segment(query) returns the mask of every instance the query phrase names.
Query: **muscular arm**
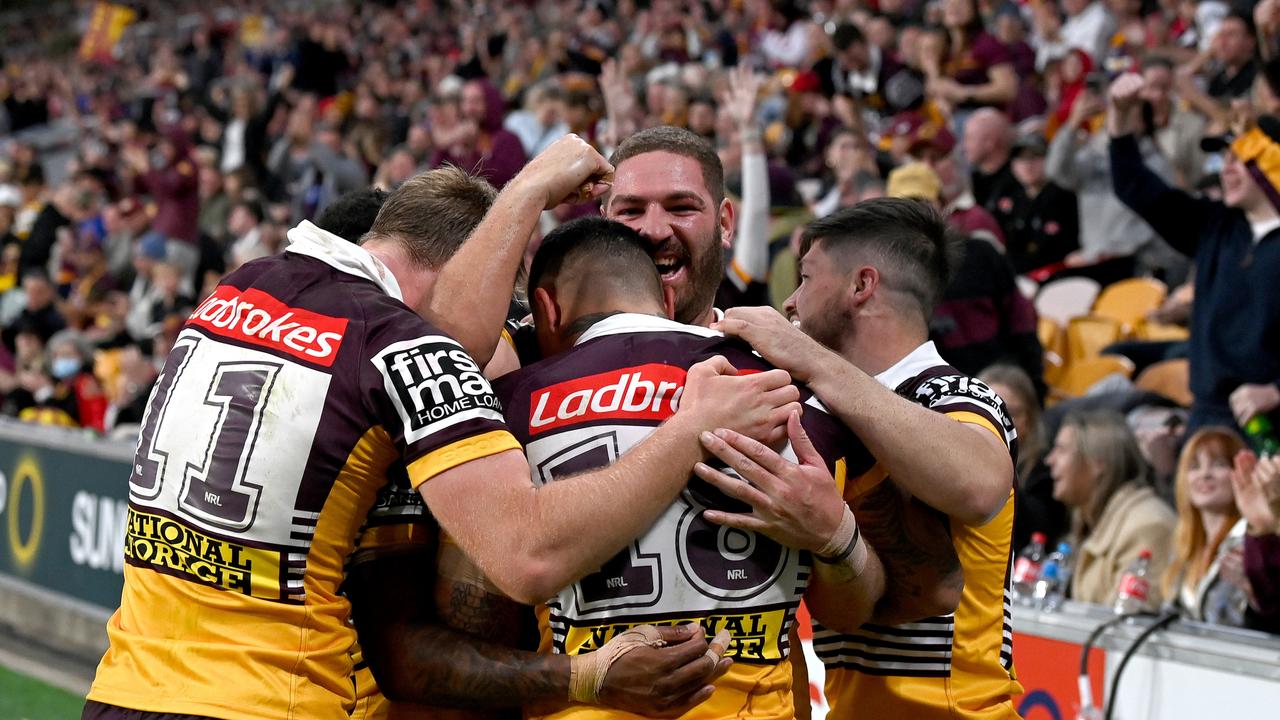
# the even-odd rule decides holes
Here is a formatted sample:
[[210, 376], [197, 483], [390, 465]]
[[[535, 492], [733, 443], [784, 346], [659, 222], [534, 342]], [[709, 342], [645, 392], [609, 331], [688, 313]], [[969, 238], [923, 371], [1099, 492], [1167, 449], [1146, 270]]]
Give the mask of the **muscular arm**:
[[490, 621], [479, 638], [469, 634], [477, 625], [464, 622], [469, 612], [475, 617], [497, 615], [485, 602], [515, 604], [492, 596], [478, 597], [463, 595], [453, 604], [460, 609], [452, 623], [458, 630], [445, 626], [432, 610], [435, 566], [433, 553], [424, 552], [369, 560], [351, 567], [346, 586], [362, 648], [383, 693], [392, 701], [478, 709], [517, 708], [525, 704], [566, 698], [569, 684], [569, 658], [562, 656], [540, 656], [502, 644], [512, 625]]
[[824, 404], [859, 437], [892, 478], [909, 494], [930, 506], [969, 525], [982, 525], [1004, 507], [1013, 482], [1013, 465], [1007, 448], [986, 428], [957, 421], [901, 397], [832, 352], [825, 352], [808, 383]]
[[950, 536], [947, 517], [912, 498], [891, 480], [887, 479], [852, 503], [865, 538], [875, 550], [883, 566], [885, 591], [875, 606], [870, 620], [880, 624], [898, 624], [952, 612], [958, 604], [964, 583], [963, 573]]

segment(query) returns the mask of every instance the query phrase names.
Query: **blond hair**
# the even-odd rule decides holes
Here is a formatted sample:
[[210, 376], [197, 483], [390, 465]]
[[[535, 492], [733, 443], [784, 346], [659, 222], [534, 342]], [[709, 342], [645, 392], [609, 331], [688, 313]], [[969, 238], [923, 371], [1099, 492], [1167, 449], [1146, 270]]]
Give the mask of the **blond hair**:
[[422, 267], [438, 269], [450, 259], [487, 213], [498, 192], [485, 180], [453, 166], [444, 166], [414, 175], [388, 196], [362, 242], [375, 238], [386, 239], [402, 246], [410, 260]]
[[1076, 537], [1081, 541], [1087, 534], [1086, 529], [1090, 529], [1098, 523], [1107, 505], [1118, 489], [1130, 482], [1148, 484], [1149, 478], [1147, 466], [1131, 430], [1121, 415], [1110, 411], [1097, 411], [1069, 415], [1063, 420], [1062, 428], [1071, 427], [1075, 435], [1075, 452], [1078, 458], [1100, 470], [1092, 496], [1085, 506], [1075, 511], [1073, 523]]

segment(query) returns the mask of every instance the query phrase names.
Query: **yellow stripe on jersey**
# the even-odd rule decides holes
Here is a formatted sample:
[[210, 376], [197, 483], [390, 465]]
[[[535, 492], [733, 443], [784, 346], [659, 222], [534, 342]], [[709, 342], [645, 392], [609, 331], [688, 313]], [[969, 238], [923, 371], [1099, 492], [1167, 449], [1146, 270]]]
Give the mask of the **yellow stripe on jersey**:
[[869, 470], [853, 480], [852, 484], [845, 487], [842, 494], [845, 499], [851, 501], [861, 497], [885, 480], [888, 476], [887, 470], [877, 462]]
[[735, 275], [740, 279], [742, 283], [747, 284], [753, 282], [754, 278], [743, 269], [736, 260], [731, 260], [730, 267]]
[[126, 538], [124, 552], [126, 560], [195, 582], [263, 599], [281, 600], [280, 576], [281, 552], [244, 545], [229, 540], [212, 537], [179, 522], [160, 515], [141, 512], [130, 507], [128, 511]]
[[1007, 445], [1007, 441], [1004, 434], [997, 429], [988, 418], [976, 413], [967, 411], [946, 412], [945, 416], [963, 423], [976, 425], [984, 428], [990, 431], [1002, 445]]
[[835, 466], [834, 478], [838, 492], [843, 496], [847, 479], [847, 459], [843, 457], [836, 461]]
[[501, 333], [501, 339], [505, 341], [513, 350], [517, 348], [514, 340], [508, 329], [504, 327]]
[[493, 455], [509, 450], [521, 450], [521, 445], [507, 430], [497, 430], [464, 439], [433, 451], [419, 458], [408, 466], [408, 473], [412, 486], [416, 489], [434, 477], [461, 464]]
[[[775, 662], [784, 659], [779, 649], [781, 635], [789, 609], [779, 608], [774, 610], [704, 616], [692, 616], [680, 619], [665, 619], [661, 625], [679, 625], [689, 623], [701, 623], [705, 629], [707, 637], [712, 637], [723, 629], [731, 635], [726, 655], [735, 659], [756, 662]], [[595, 624], [587, 626], [570, 626], [566, 634], [565, 649], [567, 654], [574, 655], [597, 650], [618, 634], [644, 623], [640, 622], [626, 622], [614, 624]]]
[[[360, 536], [360, 542], [357, 554], [363, 559], [368, 559], [364, 552], [406, 546], [420, 546], [433, 544], [437, 537], [437, 529], [429, 523], [407, 524], [384, 525], [366, 529]], [[353, 562], [357, 559], [353, 556]]]

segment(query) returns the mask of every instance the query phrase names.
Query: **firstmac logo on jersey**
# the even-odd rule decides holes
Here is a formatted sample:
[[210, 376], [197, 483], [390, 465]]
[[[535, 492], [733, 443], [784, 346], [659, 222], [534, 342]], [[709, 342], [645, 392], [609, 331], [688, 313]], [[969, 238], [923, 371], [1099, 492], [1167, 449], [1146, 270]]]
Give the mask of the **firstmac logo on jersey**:
[[372, 360], [383, 376], [385, 387], [403, 422], [406, 443], [411, 443], [458, 423], [474, 419], [502, 421], [499, 402], [479, 367], [459, 343], [445, 336], [433, 335], [395, 343], [387, 347]]

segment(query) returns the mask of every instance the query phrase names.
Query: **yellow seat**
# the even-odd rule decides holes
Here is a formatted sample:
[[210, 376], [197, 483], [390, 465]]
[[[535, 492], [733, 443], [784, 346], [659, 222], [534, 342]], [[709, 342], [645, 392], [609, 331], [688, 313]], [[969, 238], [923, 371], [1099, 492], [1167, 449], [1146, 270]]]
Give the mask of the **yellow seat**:
[[1122, 327], [1120, 322], [1112, 318], [1093, 316], [1073, 318], [1067, 326], [1066, 337], [1067, 360], [1070, 365], [1082, 360], [1099, 356], [1102, 350], [1123, 337]]
[[1071, 363], [1063, 372], [1054, 387], [1063, 397], [1078, 397], [1084, 395], [1090, 388], [1101, 380], [1113, 374], [1119, 374], [1127, 378], [1132, 376], [1134, 367], [1131, 361], [1119, 356], [1106, 355], [1081, 360]]
[[1092, 310], [1092, 315], [1114, 319], [1121, 323], [1126, 332], [1130, 332], [1151, 312], [1160, 307], [1168, 293], [1167, 286], [1158, 280], [1147, 278], [1132, 278], [1113, 283], [1102, 290], [1095, 300]]
[[1065, 349], [1065, 337], [1062, 327], [1051, 318], [1040, 316], [1037, 320], [1037, 336], [1044, 351], [1056, 353], [1060, 356], [1064, 355]]
[[1184, 341], [1190, 338], [1189, 330], [1183, 326], [1146, 321], [1142, 321], [1134, 329], [1134, 338], [1147, 341]]
[[1176, 359], [1156, 363], [1143, 370], [1135, 380], [1135, 387], [1160, 394], [1186, 407], [1193, 403], [1194, 397], [1189, 386], [1190, 375], [1188, 359]]

